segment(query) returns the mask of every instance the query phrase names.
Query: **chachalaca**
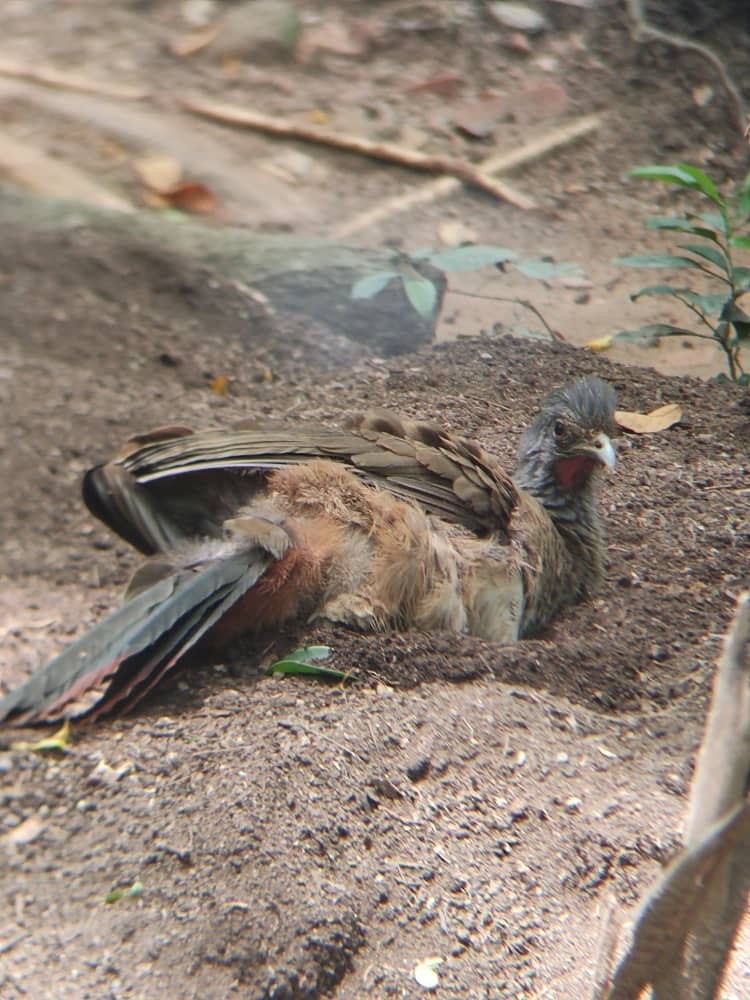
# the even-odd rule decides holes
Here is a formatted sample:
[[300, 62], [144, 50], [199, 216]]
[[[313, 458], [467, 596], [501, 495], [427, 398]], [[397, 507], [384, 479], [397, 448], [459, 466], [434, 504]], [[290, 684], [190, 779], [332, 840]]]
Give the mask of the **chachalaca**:
[[319, 427], [263, 430], [238, 428], [195, 433], [176, 426], [131, 439], [114, 460], [86, 473], [83, 496], [91, 512], [151, 559], [136, 573], [123, 604], [0, 702], [0, 719], [22, 724], [104, 714], [134, 705], [204, 637], [223, 642], [239, 633], [272, 629], [294, 620], [326, 620], [370, 631], [398, 628], [466, 632], [505, 643], [534, 633], [564, 606], [590, 595], [602, 579], [605, 544], [593, 486], [598, 468], [615, 465], [615, 454], [609, 436], [615, 404], [613, 388], [593, 376], [551, 393], [522, 439], [514, 478], [475, 443], [427, 423], [402, 420], [385, 411], [371, 411], [345, 431]]

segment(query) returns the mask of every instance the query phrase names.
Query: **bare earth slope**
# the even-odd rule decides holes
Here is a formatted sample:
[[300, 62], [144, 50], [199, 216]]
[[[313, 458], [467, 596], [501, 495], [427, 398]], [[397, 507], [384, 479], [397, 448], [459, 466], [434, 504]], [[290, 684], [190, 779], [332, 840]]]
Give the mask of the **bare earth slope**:
[[[165, 344], [199, 371], [215, 371], [211, 340], [180, 318], [134, 372], [125, 359], [140, 321], [135, 310], [132, 328], [112, 328], [103, 351], [99, 323], [50, 349], [18, 324], [2, 355], [6, 445], [0, 454], [5, 500], [2, 680], [15, 680], [112, 605], [134, 559], [84, 512], [77, 495], [79, 473], [133, 430], [180, 419], [205, 427], [245, 416], [335, 421], [348, 409], [377, 404], [435, 418], [475, 436], [510, 462], [521, 429], [550, 385], [593, 371], [613, 381], [625, 409], [681, 402], [684, 422], [658, 437], [619, 437], [619, 469], [604, 483], [603, 502], [610, 533], [610, 565], [601, 597], [564, 615], [543, 637], [509, 648], [449, 636], [397, 635], [366, 639], [344, 631], [302, 630], [302, 636], [271, 637], [261, 649], [234, 649], [223, 662], [199, 662], [163, 687], [136, 715], [85, 732], [62, 759], [19, 752], [3, 754], [0, 817], [6, 843], [2, 884], [3, 988], [9, 997], [22, 987], [40, 997], [185, 996], [316, 997], [415, 996], [412, 968], [422, 957], [441, 955], [441, 996], [516, 997], [546, 987], [552, 997], [579, 997], [594, 962], [602, 901], [610, 896], [631, 905], [678, 842], [680, 817], [719, 639], [731, 610], [731, 597], [747, 581], [750, 420], [741, 390], [617, 367], [582, 351], [506, 338], [465, 340], [388, 362], [307, 374], [280, 346], [274, 382], [255, 382], [254, 361], [234, 352], [234, 394], [222, 397], [159, 358]], [[338, 666], [358, 672], [347, 688], [263, 676], [261, 664], [298, 639], [330, 643]], [[139, 880], [143, 895], [107, 906], [106, 893]], [[281, 321], [270, 342], [285, 344]], [[119, 780], [108, 769], [132, 764]]]

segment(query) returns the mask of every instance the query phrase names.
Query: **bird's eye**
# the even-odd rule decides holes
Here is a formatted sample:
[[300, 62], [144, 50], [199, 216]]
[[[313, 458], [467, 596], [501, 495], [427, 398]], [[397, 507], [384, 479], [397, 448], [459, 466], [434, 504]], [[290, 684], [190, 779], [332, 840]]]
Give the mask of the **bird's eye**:
[[563, 421], [559, 419], [555, 421], [554, 428], [554, 434], [556, 438], [560, 438], [565, 432], [565, 425]]

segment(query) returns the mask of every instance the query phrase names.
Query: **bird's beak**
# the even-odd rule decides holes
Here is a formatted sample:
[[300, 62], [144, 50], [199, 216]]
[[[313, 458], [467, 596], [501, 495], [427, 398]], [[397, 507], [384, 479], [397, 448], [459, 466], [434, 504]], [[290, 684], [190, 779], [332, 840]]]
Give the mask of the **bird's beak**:
[[616, 462], [616, 454], [611, 441], [608, 435], [602, 432], [594, 439], [589, 448], [589, 453], [610, 470], [615, 468]]
[[596, 437], [591, 440], [581, 444], [575, 449], [576, 453], [594, 461], [610, 469], [614, 469], [616, 462], [616, 453], [609, 437], [605, 432], [600, 432]]

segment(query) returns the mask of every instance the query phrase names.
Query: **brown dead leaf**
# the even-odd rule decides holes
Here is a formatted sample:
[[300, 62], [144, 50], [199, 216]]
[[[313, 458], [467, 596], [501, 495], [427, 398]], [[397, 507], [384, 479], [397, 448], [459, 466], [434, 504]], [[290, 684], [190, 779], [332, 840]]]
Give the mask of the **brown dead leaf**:
[[187, 212], [199, 214], [210, 214], [218, 208], [218, 197], [208, 188], [199, 182], [191, 181], [186, 181], [176, 186], [171, 190], [162, 194], [171, 206]]
[[161, 195], [169, 195], [172, 191], [182, 180], [182, 165], [177, 161], [169, 157], [151, 156], [138, 159], [133, 162], [133, 168], [138, 178], [148, 189]]
[[672, 426], [680, 421], [682, 417], [682, 409], [677, 403], [669, 403], [657, 408], [646, 414], [619, 410], [615, 412], [615, 421], [617, 425], [630, 432], [640, 434], [660, 432]]
[[220, 374], [213, 378], [210, 383], [210, 389], [215, 393], [219, 395], [227, 395], [229, 391], [229, 380], [226, 375]]

